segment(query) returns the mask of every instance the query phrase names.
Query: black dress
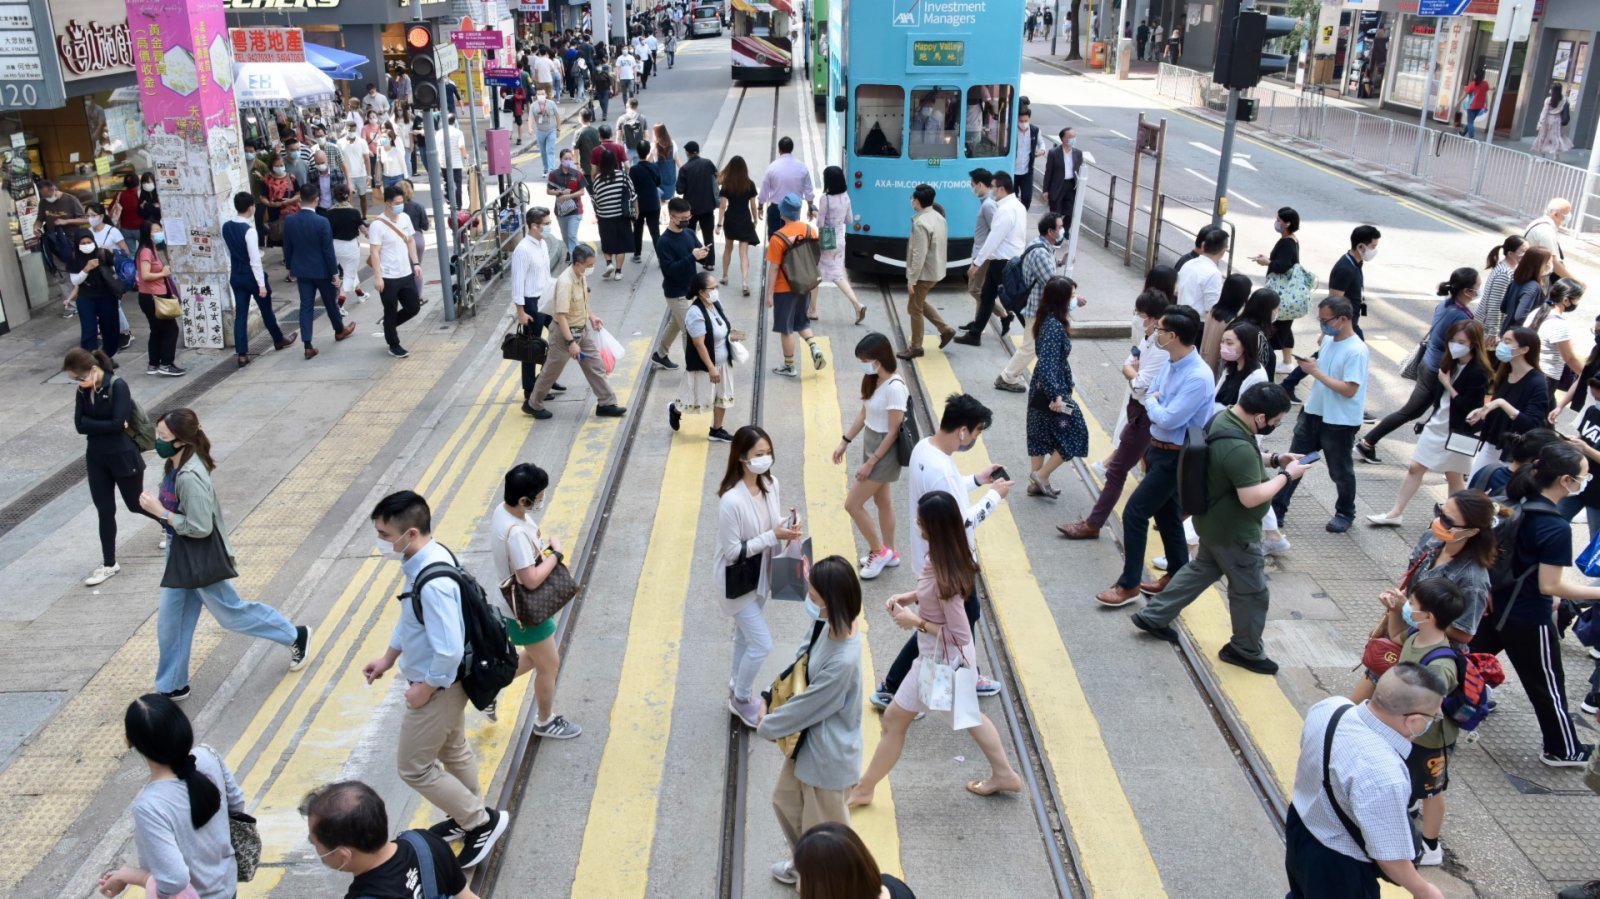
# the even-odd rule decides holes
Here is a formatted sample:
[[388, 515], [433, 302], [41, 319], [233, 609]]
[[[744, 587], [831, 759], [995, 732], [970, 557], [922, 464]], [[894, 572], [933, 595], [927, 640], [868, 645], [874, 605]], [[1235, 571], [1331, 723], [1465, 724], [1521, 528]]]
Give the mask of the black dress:
[[[1037, 339], [1037, 359], [1030, 384], [1028, 408], [1026, 415], [1026, 444], [1029, 457], [1047, 456], [1058, 451], [1065, 459], [1080, 458], [1088, 455], [1088, 431], [1081, 412], [1072, 398], [1073, 380], [1069, 362], [1071, 342], [1065, 327], [1058, 318], [1050, 317], [1042, 321]], [[1047, 407], [1058, 396], [1065, 400], [1068, 413], [1056, 413]]]
[[760, 242], [750, 211], [750, 201], [757, 196], [757, 189], [752, 185], [744, 193], [736, 197], [719, 188], [719, 197], [727, 200], [728, 204], [723, 219], [723, 235], [727, 239], [757, 246]]

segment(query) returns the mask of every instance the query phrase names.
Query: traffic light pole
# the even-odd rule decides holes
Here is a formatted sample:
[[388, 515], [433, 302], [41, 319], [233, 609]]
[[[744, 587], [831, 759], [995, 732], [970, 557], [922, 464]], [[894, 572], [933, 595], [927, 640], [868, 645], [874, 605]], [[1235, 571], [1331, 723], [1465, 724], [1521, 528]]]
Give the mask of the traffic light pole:
[[[446, 221], [443, 200], [443, 184], [438, 163], [437, 142], [434, 127], [424, 118], [424, 161], [428, 176], [431, 203], [434, 215], [436, 245], [440, 268], [440, 280], [444, 320], [452, 323], [456, 318], [453, 286], [450, 270], [449, 226]], [[423, 21], [421, 0], [411, 0], [410, 4], [413, 20]], [[418, 290], [420, 295], [423, 286], [419, 283]], [[441, 89], [441, 101], [445, 95]]]
[[1225, 125], [1220, 149], [1221, 157], [1219, 163], [1213, 212], [1212, 227], [1221, 227], [1222, 219], [1227, 211], [1227, 197], [1229, 176], [1237, 123], [1237, 113], [1240, 90], [1229, 88]]

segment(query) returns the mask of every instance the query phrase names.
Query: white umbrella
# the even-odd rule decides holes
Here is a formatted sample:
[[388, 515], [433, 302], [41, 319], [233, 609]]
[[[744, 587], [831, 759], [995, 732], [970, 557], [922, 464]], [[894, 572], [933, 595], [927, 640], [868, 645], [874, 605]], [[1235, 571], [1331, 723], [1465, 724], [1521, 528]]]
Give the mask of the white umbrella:
[[333, 80], [308, 62], [290, 63], [250, 63], [234, 65], [234, 93], [237, 106], [241, 108], [281, 107], [290, 105], [311, 106], [334, 98], [336, 94]]

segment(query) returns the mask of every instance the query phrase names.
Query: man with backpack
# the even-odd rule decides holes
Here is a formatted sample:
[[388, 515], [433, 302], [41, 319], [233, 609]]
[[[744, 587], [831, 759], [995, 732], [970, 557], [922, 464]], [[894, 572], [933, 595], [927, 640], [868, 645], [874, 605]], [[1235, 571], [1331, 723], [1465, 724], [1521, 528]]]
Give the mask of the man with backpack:
[[626, 153], [628, 164], [632, 165], [641, 161], [636, 148], [645, 141], [650, 130], [648, 120], [639, 112], [639, 102], [637, 96], [627, 100], [627, 110], [618, 120], [617, 130]]
[[898, 354], [899, 358], [909, 360], [923, 356], [924, 319], [931, 322], [940, 334], [940, 347], [944, 349], [955, 337], [956, 331], [947, 324], [935, 309], [927, 304], [927, 293], [944, 277], [947, 261], [948, 226], [942, 214], [934, 208], [935, 188], [926, 184], [919, 184], [913, 189], [911, 200], [913, 215], [911, 236], [908, 242], [906, 275], [908, 294], [907, 310], [910, 321], [910, 345]]
[[[400, 778], [449, 817], [430, 829], [440, 838], [464, 842], [458, 858], [461, 867], [469, 868], [484, 860], [510, 823], [509, 812], [486, 808], [481, 797], [477, 761], [465, 736], [464, 710], [469, 697], [461, 673], [470, 649], [475, 666], [492, 647], [471, 644], [467, 614], [484, 602], [481, 586], [457, 566], [454, 554], [431, 537], [431, 513], [426, 499], [410, 490], [390, 494], [376, 505], [371, 514], [379, 550], [387, 557], [402, 557], [406, 596], [388, 649], [380, 658], [364, 665], [363, 674], [370, 685], [397, 663], [408, 684], [396, 750]], [[505, 639], [515, 672], [515, 653]]]
[[[1299, 479], [1306, 470], [1295, 455], [1263, 452], [1255, 439], [1274, 430], [1291, 408], [1287, 394], [1275, 384], [1258, 383], [1245, 390], [1235, 405], [1218, 413], [1200, 433], [1195, 428], [1179, 462], [1179, 488], [1184, 512], [1191, 512], [1199, 541], [1198, 554], [1131, 620], [1138, 629], [1176, 644], [1179, 637], [1171, 625], [1180, 612], [1225, 575], [1233, 635], [1218, 653], [1221, 660], [1258, 673], [1275, 674], [1279, 666], [1265, 655], [1262, 639], [1270, 600], [1261, 548], [1262, 521], [1273, 497], [1289, 482]], [[1269, 478], [1267, 467], [1277, 469]]]
[[[981, 265], [988, 264], [975, 320], [959, 329], [967, 332], [953, 339], [955, 343], [978, 347], [999, 295], [1004, 267], [1007, 262], [1021, 253], [1024, 247], [1027, 210], [1013, 193], [1015, 185], [1010, 175], [999, 171], [993, 174], [992, 194], [997, 201], [987, 237], [981, 245], [975, 246], [968, 272], [969, 279], [976, 274]], [[1009, 329], [1011, 315], [1002, 309], [1003, 332]]]
[[[1063, 267], [1057, 265], [1054, 253], [1064, 239], [1065, 220], [1053, 213], [1045, 213], [1037, 223], [1038, 235], [1023, 251], [1017, 260], [1007, 262], [1004, 268], [1016, 267], [1013, 272], [1002, 272], [1002, 301], [1008, 310], [1025, 316], [1025, 320], [1030, 320], [1035, 316], [1046, 281], [1062, 272]], [[1036, 356], [1033, 329], [1025, 326], [1021, 345], [995, 380], [994, 387], [1005, 392], [1026, 393], [1028, 389], [1030, 366]], [[1080, 306], [1086, 301], [1079, 295], [1075, 303]]]
[[811, 292], [816, 290], [821, 280], [818, 265], [820, 250], [816, 228], [800, 221], [803, 199], [796, 193], [785, 194], [778, 205], [784, 225], [771, 234], [765, 256], [767, 263], [765, 303], [773, 312], [773, 331], [780, 335], [784, 364], [773, 369], [773, 373], [789, 377], [799, 377], [794, 363], [796, 332], [807, 342], [815, 369], [822, 370], [827, 360], [817, 345], [806, 313]]
[[307, 818], [310, 843], [324, 866], [353, 876], [347, 895], [374, 899], [414, 899], [419, 888], [425, 897], [450, 896], [456, 899], [476, 899], [459, 862], [451, 855], [447, 842], [427, 829], [407, 830], [391, 841], [385, 802], [371, 786], [359, 781], [344, 781], [316, 788], [303, 799], [298, 810]]

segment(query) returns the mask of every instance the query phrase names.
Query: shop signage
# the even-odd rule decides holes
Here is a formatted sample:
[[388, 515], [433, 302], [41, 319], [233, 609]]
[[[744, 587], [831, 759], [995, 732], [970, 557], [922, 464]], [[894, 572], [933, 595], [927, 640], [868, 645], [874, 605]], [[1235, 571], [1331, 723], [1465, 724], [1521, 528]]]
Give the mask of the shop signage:
[[120, 73], [133, 70], [134, 57], [129, 28], [125, 14], [107, 21], [105, 5], [81, 0], [57, 0], [52, 5], [55, 28], [55, 44], [63, 67], [66, 80]]
[[528, 13], [543, 13], [548, 11], [549, 5], [549, 0], [518, 0], [518, 8], [521, 12]]
[[259, 27], [229, 28], [234, 63], [288, 63], [305, 61], [303, 31], [299, 28]]
[[502, 33], [494, 30], [475, 30], [461, 31], [451, 31], [451, 41], [459, 50], [498, 50], [504, 47], [504, 39]]
[[515, 67], [487, 66], [484, 71], [484, 80], [491, 85], [509, 88], [516, 88], [520, 83], [519, 72]]
[[342, 0], [224, 0], [224, 9], [229, 12], [240, 12], [294, 10], [313, 10], [337, 8]]
[[64, 85], [57, 57], [51, 44], [53, 34], [48, 9], [39, 4], [34, 5], [3, 3], [0, 7], [0, 111], [61, 107], [65, 101]]
[[1418, 0], [1418, 15], [1425, 16], [1457, 16], [1463, 13], [1472, 0]]

